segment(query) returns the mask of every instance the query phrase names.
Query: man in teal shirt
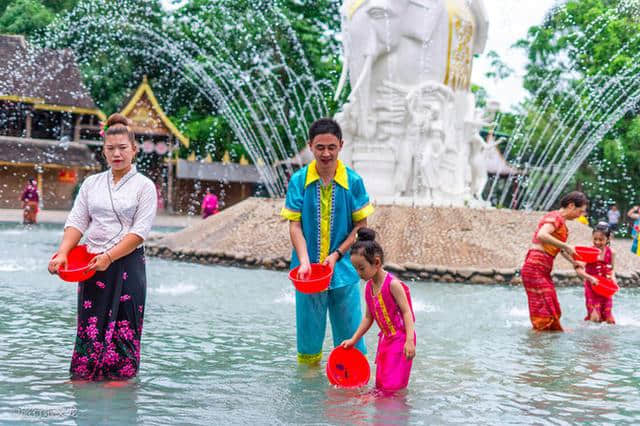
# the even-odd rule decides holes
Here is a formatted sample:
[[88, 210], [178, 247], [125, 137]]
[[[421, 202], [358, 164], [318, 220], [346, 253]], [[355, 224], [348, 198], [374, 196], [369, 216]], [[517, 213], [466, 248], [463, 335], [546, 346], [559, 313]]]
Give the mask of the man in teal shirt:
[[[334, 120], [324, 118], [313, 123], [309, 131], [309, 147], [314, 156], [315, 160], [295, 173], [289, 181], [285, 205], [280, 214], [290, 222], [290, 235], [293, 246], [291, 269], [300, 266], [299, 278], [310, 272], [310, 263], [323, 263], [332, 267], [334, 271], [328, 291], [316, 294], [304, 294], [296, 291], [296, 317], [298, 362], [310, 364], [318, 363], [322, 356], [322, 344], [325, 337], [327, 309], [330, 317], [334, 346], [351, 337], [356, 330], [362, 318], [358, 275], [350, 261], [349, 250], [355, 239], [357, 229], [367, 224], [366, 218], [374, 212], [361, 177], [337, 159], [343, 144], [341, 128]], [[366, 353], [364, 341], [360, 340], [356, 346], [361, 352]]]

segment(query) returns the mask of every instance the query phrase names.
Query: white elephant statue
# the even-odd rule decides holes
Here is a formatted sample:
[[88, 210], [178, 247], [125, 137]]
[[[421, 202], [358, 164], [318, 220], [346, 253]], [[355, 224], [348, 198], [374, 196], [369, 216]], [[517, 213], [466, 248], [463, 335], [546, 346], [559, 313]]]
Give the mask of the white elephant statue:
[[465, 119], [475, 107], [473, 95], [469, 91], [473, 55], [483, 51], [487, 36], [488, 24], [482, 0], [345, 0], [341, 8], [344, 55], [343, 71], [336, 94], [337, 100], [349, 79], [351, 90], [348, 100], [336, 117], [343, 128], [345, 143], [343, 159], [364, 177], [369, 193], [379, 202], [400, 202], [404, 199], [411, 203], [428, 204], [462, 204], [472, 195], [469, 183], [470, 167], [468, 154], [470, 135], [465, 135]]

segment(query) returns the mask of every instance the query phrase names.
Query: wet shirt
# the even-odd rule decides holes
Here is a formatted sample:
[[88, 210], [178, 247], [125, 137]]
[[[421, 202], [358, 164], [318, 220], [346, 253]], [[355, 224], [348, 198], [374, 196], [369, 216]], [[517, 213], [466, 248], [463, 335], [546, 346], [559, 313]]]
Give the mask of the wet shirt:
[[532, 240], [532, 244], [541, 244], [545, 252], [554, 257], [562, 250], [554, 245], [542, 243], [538, 238], [538, 233], [545, 224], [550, 223], [554, 225], [555, 229], [550, 235], [563, 242], [566, 242], [568, 238], [568, 229], [566, 225], [566, 221], [558, 211], [553, 211], [546, 214], [540, 221], [536, 231]]
[[104, 252], [117, 244], [129, 233], [137, 235], [143, 239], [147, 238], [155, 218], [157, 206], [157, 195], [155, 186], [151, 180], [140, 173], [134, 167], [115, 184], [111, 169], [88, 177], [82, 185], [64, 227], [73, 227], [79, 230], [85, 238], [89, 253], [97, 253]]
[[[355, 223], [368, 217], [374, 210], [371, 204], [362, 179], [359, 175], [339, 161], [335, 176], [331, 183], [324, 186], [317, 172], [315, 160], [307, 166], [297, 171], [291, 178], [288, 187], [285, 205], [281, 212], [281, 216], [291, 221], [301, 221], [309, 258], [312, 263], [320, 263], [342, 243], [352, 231]], [[350, 260], [348, 251], [336, 264], [330, 288], [337, 288], [359, 282], [359, 278]], [[299, 264], [299, 258], [293, 249], [291, 267], [295, 269]]]

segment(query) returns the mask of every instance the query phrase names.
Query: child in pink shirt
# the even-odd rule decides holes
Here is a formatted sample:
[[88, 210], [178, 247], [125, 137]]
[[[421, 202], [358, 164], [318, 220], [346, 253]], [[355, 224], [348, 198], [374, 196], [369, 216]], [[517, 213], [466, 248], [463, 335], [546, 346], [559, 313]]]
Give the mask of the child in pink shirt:
[[416, 337], [414, 330], [415, 317], [413, 312], [410, 294], [408, 287], [382, 268], [384, 257], [383, 249], [375, 240], [375, 232], [367, 228], [359, 228], [357, 235], [357, 240], [351, 249], [351, 261], [361, 278], [368, 281], [365, 288], [366, 314], [357, 330], [352, 337], [341, 344], [345, 349], [351, 347], [371, 328], [374, 318], [380, 329], [378, 348], [376, 358], [376, 387], [383, 390], [392, 391], [407, 388], [415, 352]]

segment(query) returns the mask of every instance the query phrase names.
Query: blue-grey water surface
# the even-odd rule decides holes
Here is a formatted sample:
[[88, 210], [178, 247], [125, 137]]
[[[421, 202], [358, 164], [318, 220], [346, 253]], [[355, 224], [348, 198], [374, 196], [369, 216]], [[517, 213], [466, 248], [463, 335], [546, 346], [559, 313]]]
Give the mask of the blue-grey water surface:
[[[584, 300], [582, 288], [559, 289], [564, 325], [571, 331], [563, 334], [541, 334], [530, 331], [524, 289], [499, 286], [446, 285], [420, 282], [410, 283], [417, 320], [417, 354], [408, 391], [392, 396], [379, 396], [367, 389], [345, 390], [330, 387], [324, 374], [324, 361], [320, 368], [300, 367], [296, 362], [293, 290], [284, 273], [197, 265], [148, 258], [148, 291], [139, 377], [122, 388], [98, 383], [78, 384], [68, 382], [68, 369], [75, 333], [76, 284], [65, 283], [46, 272], [46, 263], [59, 242], [62, 228], [41, 226], [28, 230], [18, 225], [0, 225], [0, 423], [119, 424], [366, 424], [503, 424], [640, 423], [640, 291], [625, 288], [614, 299], [615, 326], [584, 323]], [[375, 353], [377, 326], [366, 335], [370, 361]], [[331, 349], [328, 335], [325, 352]]]

